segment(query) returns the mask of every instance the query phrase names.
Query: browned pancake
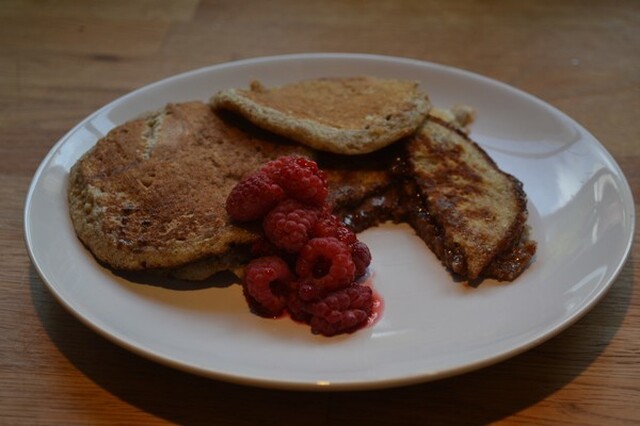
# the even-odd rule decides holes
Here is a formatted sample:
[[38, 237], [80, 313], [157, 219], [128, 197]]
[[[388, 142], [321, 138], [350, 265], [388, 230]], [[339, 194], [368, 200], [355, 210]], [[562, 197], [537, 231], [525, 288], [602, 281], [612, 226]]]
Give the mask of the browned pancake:
[[362, 76], [362, 77], [312, 79], [269, 89], [255, 81], [249, 89], [230, 89], [221, 91], [210, 100], [213, 106], [236, 112], [260, 127], [292, 139], [318, 150], [351, 155], [373, 152], [415, 132], [427, 115], [430, 105], [426, 95], [419, 91], [418, 82]]
[[457, 128], [431, 116], [416, 135], [407, 144], [407, 176], [413, 188], [407, 192], [416, 194], [407, 198], [407, 205], [411, 205], [407, 219], [432, 250], [449, 269], [464, 279], [471, 280], [481, 277], [512, 279], [519, 275], [529, 263], [535, 251], [535, 243], [528, 240], [526, 196], [521, 183], [514, 177], [500, 170], [493, 160], [463, 132]]
[[70, 173], [69, 198], [70, 214], [78, 236], [98, 259], [116, 269], [131, 270], [176, 268], [205, 259], [223, 269], [235, 261], [234, 247], [249, 244], [259, 236], [254, 230], [234, 225], [228, 218], [224, 207], [227, 195], [233, 186], [244, 176], [268, 161], [283, 155], [309, 152], [305, 148], [254, 131], [248, 132], [229, 118], [214, 113], [207, 104], [199, 101], [179, 104], [169, 104], [163, 110], [118, 126], [103, 138], [75, 164]]
[[327, 154], [323, 154], [316, 157], [320, 167], [327, 172], [329, 187], [329, 201], [333, 207], [335, 214], [342, 218], [345, 223], [355, 231], [358, 232], [387, 220], [393, 220], [397, 207], [390, 199], [389, 193], [397, 186], [397, 178], [394, 171], [394, 166], [402, 150], [402, 144], [395, 144], [373, 153], [359, 156], [346, 156]]

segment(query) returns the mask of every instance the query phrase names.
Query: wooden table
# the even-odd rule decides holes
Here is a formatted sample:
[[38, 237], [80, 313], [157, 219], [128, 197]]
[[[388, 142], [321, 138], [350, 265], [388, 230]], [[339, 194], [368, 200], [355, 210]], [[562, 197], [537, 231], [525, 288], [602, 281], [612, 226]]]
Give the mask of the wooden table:
[[23, 204], [30, 181], [40, 161], [63, 134], [97, 108], [140, 86], [180, 72], [237, 59], [296, 52], [359, 52], [411, 57], [467, 69], [506, 82], [542, 98], [580, 122], [602, 142], [618, 162], [630, 182], [636, 202], [640, 199], [640, 2], [635, 1], [446, 1], [410, 0], [361, 2], [333, 0], [309, 2], [291, 0], [238, 2], [231, 0], [28, 1], [4, 0], [0, 2], [0, 153], [2, 159], [0, 196], [0, 424], [287, 424], [328, 425], [353, 423], [378, 424], [534, 423], [539, 424], [638, 424], [640, 420], [640, 248], [637, 240], [628, 262], [604, 300], [574, 326], [532, 350], [496, 365], [457, 377], [395, 389], [344, 393], [289, 392], [251, 388], [197, 377], [147, 361], [115, 345], [88, 329], [53, 299], [29, 261], [23, 241]]

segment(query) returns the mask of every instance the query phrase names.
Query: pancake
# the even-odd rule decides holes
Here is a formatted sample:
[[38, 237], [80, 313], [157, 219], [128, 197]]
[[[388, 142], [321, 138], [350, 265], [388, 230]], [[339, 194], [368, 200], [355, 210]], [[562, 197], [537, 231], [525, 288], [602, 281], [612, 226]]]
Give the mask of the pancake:
[[529, 263], [535, 252], [535, 242], [528, 240], [526, 195], [521, 182], [513, 176], [502, 171], [488, 155], [460, 129], [435, 117], [431, 116], [407, 145], [406, 175], [412, 185], [405, 203], [409, 207], [407, 220], [442, 262], [449, 269], [463, 279], [491, 278], [510, 280], [519, 275]]
[[268, 89], [258, 82], [253, 82], [249, 89], [230, 89], [221, 91], [211, 98], [213, 107], [234, 111], [260, 127], [299, 142], [317, 150], [350, 155], [369, 153], [378, 150], [415, 132], [426, 117], [430, 107], [427, 96], [420, 91], [417, 82], [364, 76], [344, 78], [327, 78], [308, 80]]
[[68, 195], [71, 220], [79, 238], [101, 262], [120, 270], [145, 270], [178, 268], [190, 263], [207, 259], [219, 269], [225, 269], [237, 261], [235, 247], [245, 246], [259, 238], [256, 230], [231, 224], [224, 207], [227, 194], [240, 179], [272, 159], [293, 153], [308, 153], [307, 149], [273, 136], [247, 130], [234, 118], [213, 112], [208, 104], [200, 101], [166, 105], [162, 110], [125, 123], [112, 130], [78, 161], [70, 171]]

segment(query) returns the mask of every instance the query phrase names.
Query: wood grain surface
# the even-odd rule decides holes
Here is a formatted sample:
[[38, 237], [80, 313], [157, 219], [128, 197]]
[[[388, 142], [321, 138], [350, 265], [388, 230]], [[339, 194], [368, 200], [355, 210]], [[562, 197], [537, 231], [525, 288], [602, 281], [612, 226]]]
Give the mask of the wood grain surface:
[[14, 425], [161, 424], [287, 424], [324, 425], [357, 424], [556, 424], [599, 425], [640, 424], [640, 248], [637, 231], [631, 255], [607, 296], [584, 318], [556, 337], [523, 354], [493, 366], [445, 380], [386, 390], [340, 393], [289, 392], [252, 388], [205, 379], [162, 366], [115, 346], [83, 325], [53, 299], [30, 262], [23, 241], [23, 207], [29, 183], [40, 162], [60, 137], [92, 111], [138, 87], [187, 70], [243, 58], [299, 52], [363, 52], [417, 58], [475, 71], [530, 92], [576, 119], [599, 139], [620, 165], [630, 183], [637, 204], [640, 199], [640, 1], [583, 1], [573, 0], [515, 1], [355, 0], [297, 1], [171, 0], [47, 1], [0, 0], [0, 263], [0, 424]]

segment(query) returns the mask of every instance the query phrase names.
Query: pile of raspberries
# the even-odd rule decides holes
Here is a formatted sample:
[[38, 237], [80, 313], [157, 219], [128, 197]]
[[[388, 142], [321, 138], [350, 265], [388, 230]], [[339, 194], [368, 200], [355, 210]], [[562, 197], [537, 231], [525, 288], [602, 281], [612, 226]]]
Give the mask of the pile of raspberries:
[[327, 202], [328, 190], [326, 174], [312, 160], [298, 156], [285, 156], [268, 163], [259, 170], [240, 181], [231, 191], [226, 201], [226, 211], [235, 222], [262, 222], [263, 237], [251, 247], [253, 258], [246, 267], [243, 283], [244, 294], [253, 312], [264, 317], [280, 317], [286, 310], [294, 320], [310, 324], [312, 333], [328, 336], [354, 331], [366, 324], [372, 313], [374, 302], [371, 288], [360, 283], [371, 261], [371, 255], [367, 246], [333, 214], [331, 207]]

